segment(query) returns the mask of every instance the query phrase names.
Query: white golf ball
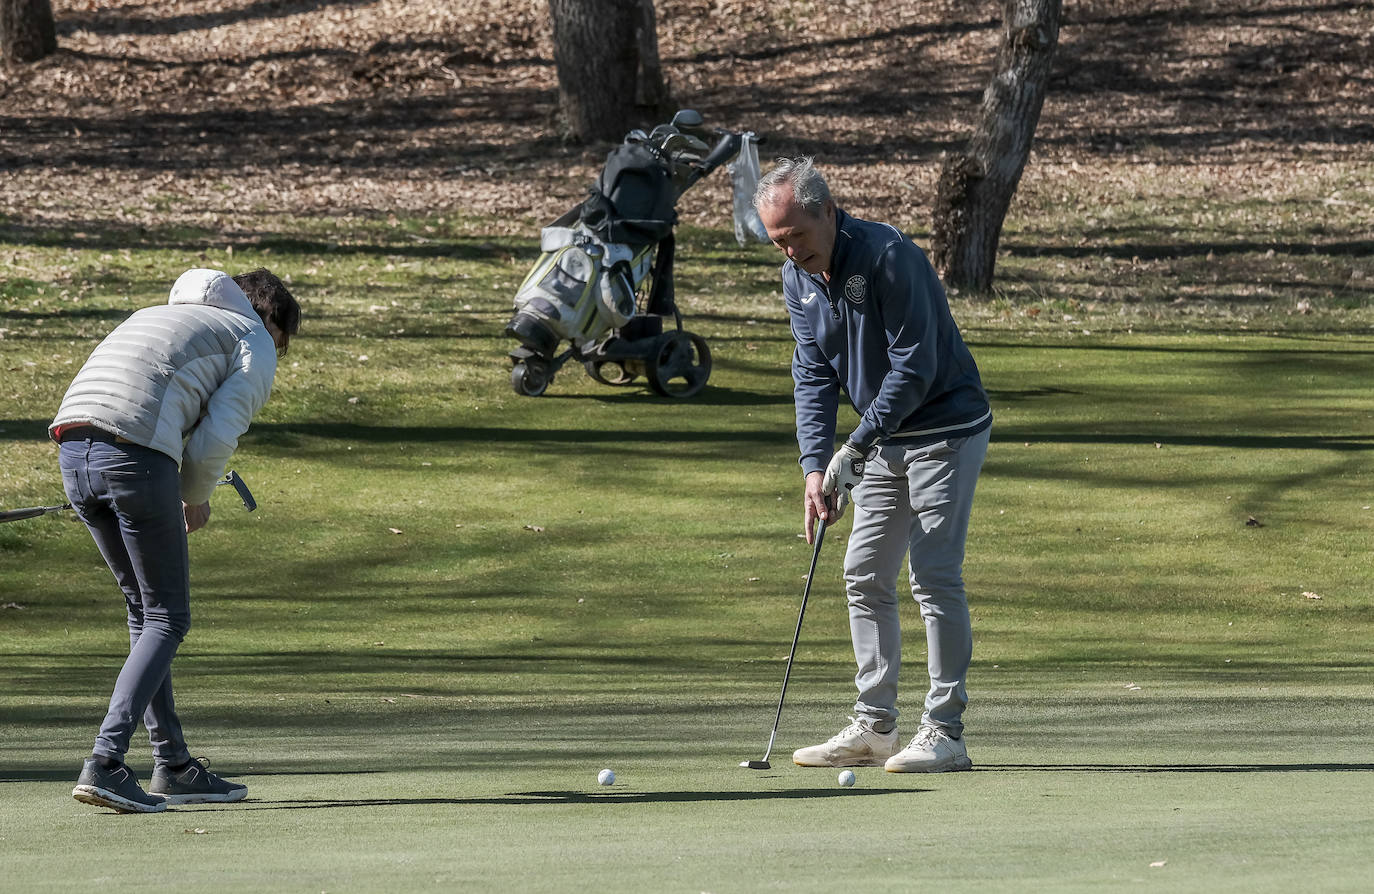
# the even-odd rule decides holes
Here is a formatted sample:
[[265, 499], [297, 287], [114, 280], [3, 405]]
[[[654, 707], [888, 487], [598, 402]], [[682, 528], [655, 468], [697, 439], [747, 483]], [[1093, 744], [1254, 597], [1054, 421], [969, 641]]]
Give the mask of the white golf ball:
[[845, 787], [853, 786], [856, 780], [855, 774], [850, 770], [846, 769], [838, 775], [838, 784]]
[[597, 778], [600, 785], [609, 786], [615, 782], [615, 774], [611, 769], [607, 768], [600, 771]]

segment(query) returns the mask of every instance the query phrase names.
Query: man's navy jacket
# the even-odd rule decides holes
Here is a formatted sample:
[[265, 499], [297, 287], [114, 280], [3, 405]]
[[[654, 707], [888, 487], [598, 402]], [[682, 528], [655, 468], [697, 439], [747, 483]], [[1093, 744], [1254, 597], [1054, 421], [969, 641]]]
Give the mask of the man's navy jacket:
[[796, 343], [792, 366], [800, 460], [804, 473], [824, 470], [833, 453], [839, 393], [842, 388], [862, 418], [847, 440], [865, 452], [876, 444], [898, 444], [916, 447], [975, 434], [991, 425], [991, 409], [975, 363], [956, 326], [939, 278], [920, 248], [893, 226], [857, 219], [837, 208], [837, 235], [831, 258], [829, 284], [820, 276], [810, 276], [790, 259], [782, 267], [784, 297]]

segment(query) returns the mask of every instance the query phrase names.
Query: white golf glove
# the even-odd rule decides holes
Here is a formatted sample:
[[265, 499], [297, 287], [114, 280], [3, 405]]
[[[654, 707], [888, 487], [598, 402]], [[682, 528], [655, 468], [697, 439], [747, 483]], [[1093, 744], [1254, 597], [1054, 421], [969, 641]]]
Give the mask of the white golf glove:
[[858, 448], [847, 442], [834, 454], [824, 473], [821, 491], [824, 496], [836, 495], [837, 499], [835, 503], [837, 511], [842, 514], [850, 498], [850, 491], [862, 478], [867, 458]]

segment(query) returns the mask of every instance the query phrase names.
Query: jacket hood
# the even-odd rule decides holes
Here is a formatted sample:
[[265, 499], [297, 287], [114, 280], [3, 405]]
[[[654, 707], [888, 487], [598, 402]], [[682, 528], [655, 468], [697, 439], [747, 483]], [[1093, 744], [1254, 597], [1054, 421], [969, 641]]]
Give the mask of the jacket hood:
[[258, 320], [258, 315], [244, 293], [231, 277], [220, 271], [210, 269], [196, 268], [187, 271], [178, 278], [171, 289], [168, 304], [204, 304], [237, 313]]

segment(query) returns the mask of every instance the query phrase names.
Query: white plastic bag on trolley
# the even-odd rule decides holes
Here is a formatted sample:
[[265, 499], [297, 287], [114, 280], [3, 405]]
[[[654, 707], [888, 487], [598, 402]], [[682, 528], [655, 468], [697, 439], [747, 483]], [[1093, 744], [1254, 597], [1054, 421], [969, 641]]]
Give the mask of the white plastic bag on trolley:
[[745, 132], [737, 156], [727, 167], [732, 182], [735, 235], [739, 245], [746, 246], [751, 236], [757, 242], [766, 243], [770, 240], [753, 204], [754, 192], [761, 175], [756, 136], [753, 132]]

